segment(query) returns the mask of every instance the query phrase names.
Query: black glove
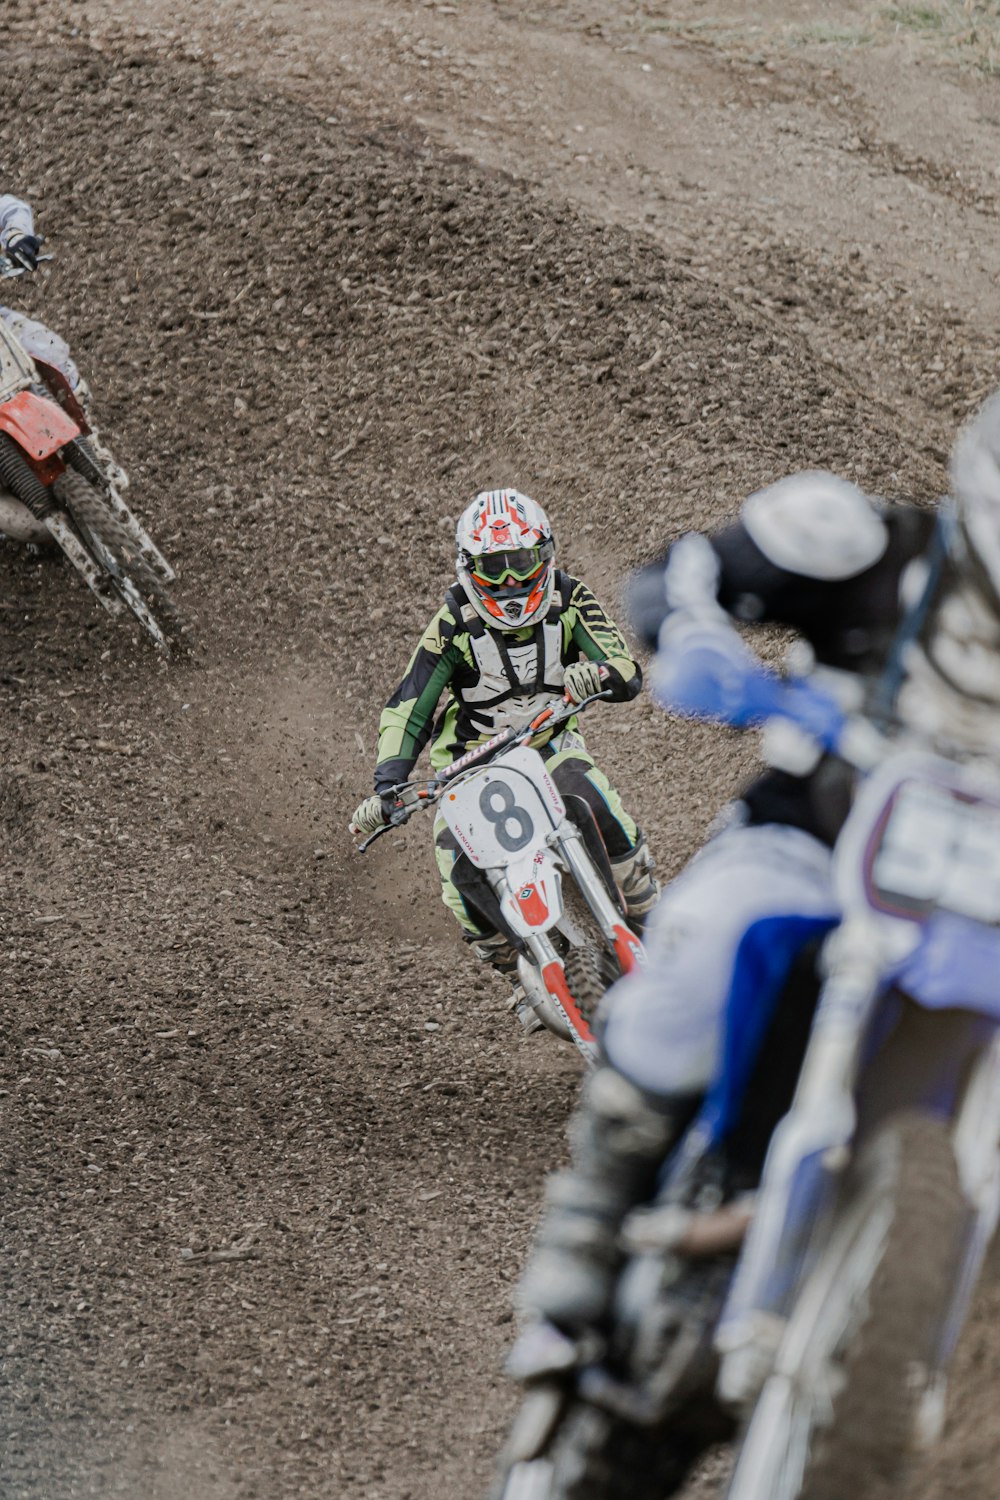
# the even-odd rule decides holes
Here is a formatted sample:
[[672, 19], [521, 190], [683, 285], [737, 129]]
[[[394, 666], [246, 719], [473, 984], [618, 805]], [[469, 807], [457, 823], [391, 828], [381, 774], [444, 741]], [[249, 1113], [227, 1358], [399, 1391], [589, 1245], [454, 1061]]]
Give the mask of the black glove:
[[41, 237], [26, 233], [8, 242], [7, 249], [8, 256], [17, 264], [32, 272], [37, 270], [39, 253], [43, 242]]

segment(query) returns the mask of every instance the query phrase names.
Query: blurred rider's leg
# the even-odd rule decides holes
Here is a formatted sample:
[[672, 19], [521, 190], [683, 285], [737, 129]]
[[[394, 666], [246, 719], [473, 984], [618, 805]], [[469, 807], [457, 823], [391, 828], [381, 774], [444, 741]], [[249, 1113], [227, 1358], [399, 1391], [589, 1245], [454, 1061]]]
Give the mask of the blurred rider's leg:
[[521, 1299], [526, 1309], [571, 1332], [600, 1326], [607, 1317], [620, 1264], [619, 1231], [625, 1215], [654, 1194], [662, 1164], [695, 1113], [719, 1063], [725, 1011], [742, 942], [755, 924], [806, 917], [831, 919], [836, 913], [829, 876], [830, 851], [801, 830], [770, 825], [724, 832], [703, 849], [664, 893], [647, 927], [647, 968], [620, 981], [607, 995], [603, 1009], [602, 1063], [587, 1080], [571, 1128], [572, 1166], [549, 1181], [545, 1216], [522, 1283]]

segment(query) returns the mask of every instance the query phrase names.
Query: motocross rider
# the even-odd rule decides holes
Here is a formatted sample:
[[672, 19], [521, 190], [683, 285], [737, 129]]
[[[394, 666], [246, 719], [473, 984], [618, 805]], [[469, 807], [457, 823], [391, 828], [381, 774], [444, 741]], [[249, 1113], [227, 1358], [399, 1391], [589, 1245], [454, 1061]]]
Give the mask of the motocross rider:
[[[996, 393], [957, 443], [952, 469], [956, 508], [934, 509], [873, 500], [853, 484], [824, 472], [807, 472], [781, 480], [748, 498], [737, 521], [712, 535], [687, 535], [632, 580], [629, 603], [636, 630], [659, 651], [654, 683], [669, 701], [671, 644], [694, 625], [712, 630], [735, 664], [745, 649], [730, 623], [775, 623], [794, 628], [810, 647], [814, 663], [871, 712], [881, 701], [901, 722], [942, 751], [1000, 755], [1000, 392]], [[827, 755], [809, 768], [766, 771], [747, 788], [730, 821], [665, 891], [646, 931], [648, 967], [614, 986], [607, 999], [602, 1062], [588, 1079], [571, 1129], [572, 1167], [549, 1181], [546, 1212], [520, 1289], [524, 1308], [574, 1336], [605, 1324], [620, 1265], [619, 1232], [625, 1215], [653, 1195], [660, 1167], [698, 1107], [719, 1066], [726, 1001], [741, 975], [767, 973], [772, 995], [754, 993], [759, 1005], [776, 1001], [803, 949], [804, 933], [837, 920], [830, 872], [832, 847], [849, 806], [853, 775], [843, 762]]]
[[[62, 371], [80, 400], [86, 402], [87, 391], [64, 340], [40, 322], [5, 306], [0, 306], [0, 317], [12, 327], [18, 338], [31, 357], [49, 363]], [[26, 202], [10, 194], [0, 195], [0, 252], [24, 270], [30, 272], [37, 270], [43, 239], [35, 233], [32, 211]]]
[[[381, 717], [374, 794], [359, 805], [350, 824], [353, 832], [370, 833], [387, 823], [393, 808], [392, 786], [408, 779], [422, 750], [431, 741], [431, 764], [437, 771], [503, 729], [528, 723], [547, 704], [565, 697], [574, 703], [609, 688], [615, 700], [629, 700], [640, 692], [642, 676], [619, 631], [585, 584], [554, 567], [554, 535], [542, 506], [511, 488], [479, 492], [462, 513], [457, 526], [457, 578], [428, 626]], [[640, 929], [659, 891], [645, 839], [617, 792], [589, 755], [573, 719], [540, 749], [560, 790], [583, 797], [595, 815], [633, 926]], [[473, 952], [507, 978], [516, 979], [517, 953], [508, 939], [461, 893], [461, 866], [470, 866], [442, 817], [435, 824], [436, 855], [444, 903], [456, 918]], [[526, 1032], [540, 1024], [517, 989], [511, 1002]], [[447, 694], [443, 711], [434, 719], [441, 694]]]

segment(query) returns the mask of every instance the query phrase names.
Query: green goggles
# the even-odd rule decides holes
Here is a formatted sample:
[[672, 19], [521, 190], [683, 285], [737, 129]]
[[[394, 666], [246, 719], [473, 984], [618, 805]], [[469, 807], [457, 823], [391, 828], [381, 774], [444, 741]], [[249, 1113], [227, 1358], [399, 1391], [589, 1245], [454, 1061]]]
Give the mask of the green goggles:
[[512, 580], [516, 582], [526, 582], [539, 572], [552, 556], [554, 550], [550, 542], [535, 548], [525, 548], [484, 554], [469, 559], [472, 570], [482, 581], [494, 584]]

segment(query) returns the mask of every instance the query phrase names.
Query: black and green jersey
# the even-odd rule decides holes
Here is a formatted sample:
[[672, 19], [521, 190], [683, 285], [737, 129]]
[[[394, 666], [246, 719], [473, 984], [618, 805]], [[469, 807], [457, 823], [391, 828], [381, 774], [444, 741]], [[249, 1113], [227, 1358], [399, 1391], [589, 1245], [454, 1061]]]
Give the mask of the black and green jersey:
[[[455, 584], [424, 633], [404, 677], [381, 714], [375, 786], [379, 792], [407, 779], [422, 750], [432, 738], [431, 762], [435, 770], [445, 766], [471, 746], [510, 726], [525, 724], [551, 700], [562, 695], [565, 667], [583, 658], [603, 662], [611, 670], [607, 684], [617, 699], [630, 699], [640, 692], [642, 675], [619, 630], [585, 584], [557, 570], [552, 605], [544, 619], [516, 633], [490, 629], [472, 607], [460, 585]], [[447, 695], [441, 713], [437, 712], [442, 695]]]

